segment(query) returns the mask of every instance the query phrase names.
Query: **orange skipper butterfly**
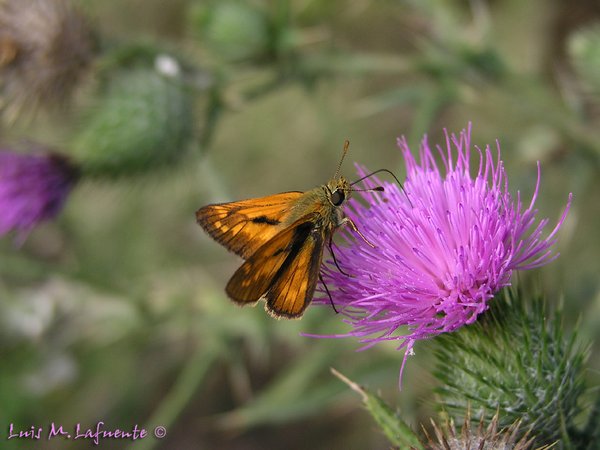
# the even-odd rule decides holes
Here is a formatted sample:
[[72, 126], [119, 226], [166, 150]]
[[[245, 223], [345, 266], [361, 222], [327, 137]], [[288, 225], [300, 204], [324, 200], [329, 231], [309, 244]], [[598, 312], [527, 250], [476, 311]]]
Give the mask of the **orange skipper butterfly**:
[[[353, 192], [352, 185], [366, 177], [351, 183], [338, 173], [349, 146], [346, 140], [342, 157], [334, 176], [328, 183], [305, 192], [292, 191], [263, 197], [227, 203], [213, 204], [202, 207], [196, 213], [197, 222], [213, 238], [229, 250], [241, 256], [245, 261], [230, 279], [226, 287], [226, 293], [235, 302], [241, 305], [254, 305], [264, 297], [266, 312], [277, 318], [300, 318], [311, 301], [320, 275], [320, 268], [326, 242], [331, 249], [332, 236], [340, 226], [347, 224], [369, 245], [374, 247], [360, 232], [350, 218], [345, 217], [343, 206]], [[369, 190], [382, 191], [382, 186]]]

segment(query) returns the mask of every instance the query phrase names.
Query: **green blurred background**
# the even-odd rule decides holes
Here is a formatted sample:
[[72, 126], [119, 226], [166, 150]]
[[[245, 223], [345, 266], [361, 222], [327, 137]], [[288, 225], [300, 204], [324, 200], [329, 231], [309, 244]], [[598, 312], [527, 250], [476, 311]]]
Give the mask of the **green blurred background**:
[[[405, 134], [415, 149], [425, 132], [432, 143], [443, 143], [443, 128], [456, 132], [473, 122], [473, 143], [485, 146], [499, 139], [512, 193], [520, 189], [526, 202], [535, 188], [537, 160], [543, 165], [538, 214], [556, 223], [571, 191], [575, 199], [557, 246], [562, 256], [549, 266], [513, 278], [538, 285], [553, 305], [564, 305], [567, 330], [578, 324], [583, 340], [594, 341], [600, 330], [600, 244], [600, 5], [594, 0], [395, 1], [285, 0], [203, 2], [192, 0], [80, 0], [77, 4], [97, 28], [105, 54], [136, 46], [176, 57], [190, 72], [190, 117], [194, 137], [185, 142], [186, 154], [168, 168], [112, 179], [84, 179], [74, 192], [58, 221], [38, 227], [20, 249], [7, 237], [0, 244], [0, 400], [1, 448], [86, 448], [81, 441], [4, 440], [9, 423], [26, 430], [32, 425], [94, 426], [101, 419], [109, 429], [164, 425], [168, 435], [160, 441], [151, 436], [135, 443], [132, 448], [181, 449], [385, 449], [389, 445], [360, 406], [359, 398], [329, 372], [330, 366], [383, 394], [414, 425], [424, 422], [435, 408], [429, 343], [418, 343], [406, 367], [402, 391], [398, 391], [398, 373], [403, 356], [391, 345], [380, 345], [360, 353], [355, 340], [320, 340], [300, 336], [301, 332], [331, 334], [348, 330], [330, 308], [310, 308], [301, 321], [275, 321], [258, 308], [238, 308], [227, 299], [222, 288], [241, 261], [207, 237], [195, 222], [194, 211], [204, 204], [314, 187], [333, 176], [345, 138], [352, 142], [343, 173], [353, 179], [352, 161], [405, 174], [395, 137]], [[96, 87], [86, 88], [68, 113], [38, 116], [1, 127], [3, 138], [40, 140], [68, 152]], [[589, 379], [598, 382], [598, 345], [592, 346]], [[124, 448], [132, 443], [104, 439], [102, 448]]]

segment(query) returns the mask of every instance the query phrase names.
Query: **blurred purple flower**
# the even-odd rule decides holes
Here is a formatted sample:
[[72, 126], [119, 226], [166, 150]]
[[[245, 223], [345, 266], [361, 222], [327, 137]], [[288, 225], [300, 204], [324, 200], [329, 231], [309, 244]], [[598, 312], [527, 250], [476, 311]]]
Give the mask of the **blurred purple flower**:
[[4, 235], [11, 231], [16, 231], [19, 240], [24, 239], [31, 230], [42, 221], [54, 218], [61, 210], [67, 197], [78, 178], [78, 171], [65, 157], [54, 153], [34, 154], [21, 154], [0, 148], [0, 236]]
[[[544, 265], [559, 256], [551, 253], [557, 231], [563, 223], [571, 203], [571, 195], [558, 223], [546, 238], [541, 235], [549, 220], [544, 218], [535, 225], [537, 211], [534, 204], [539, 191], [540, 166], [534, 196], [525, 210], [518, 192], [515, 201], [508, 191], [508, 183], [498, 146], [496, 162], [488, 145], [484, 150], [475, 147], [480, 156], [475, 178], [470, 174], [470, 128], [461, 132], [459, 136], [446, 134], [446, 149], [436, 146], [443, 165], [440, 171], [425, 137], [420, 148], [420, 162], [416, 161], [404, 138], [397, 139], [408, 169], [403, 193], [396, 184], [382, 182], [373, 176], [365, 181], [366, 187], [385, 186], [385, 193], [362, 192], [364, 202], [352, 199], [346, 213], [375, 248], [371, 248], [346, 228], [341, 234], [354, 243], [350, 246], [336, 248], [335, 255], [341, 269], [351, 275], [343, 275], [331, 262], [323, 267], [323, 277], [332, 295], [333, 303], [353, 329], [346, 334], [325, 337], [357, 336], [368, 347], [382, 340], [398, 340], [405, 351], [404, 363], [416, 341], [454, 330], [471, 323], [488, 308], [488, 303], [501, 288], [510, 284], [512, 272], [517, 269], [527, 270]], [[316, 302], [330, 305], [330, 298], [323, 294]], [[368, 171], [359, 167], [359, 175], [364, 176]]]

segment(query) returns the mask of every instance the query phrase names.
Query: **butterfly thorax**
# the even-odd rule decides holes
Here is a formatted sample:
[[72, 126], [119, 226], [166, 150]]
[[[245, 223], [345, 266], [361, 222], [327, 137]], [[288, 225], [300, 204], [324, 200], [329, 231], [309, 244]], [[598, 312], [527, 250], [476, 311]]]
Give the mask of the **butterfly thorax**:
[[348, 182], [344, 177], [331, 180], [326, 184], [307, 191], [295, 201], [294, 207], [286, 222], [292, 223], [308, 213], [315, 216], [313, 220], [316, 229], [324, 229], [328, 232], [338, 227], [344, 218], [343, 205], [350, 196], [351, 190]]

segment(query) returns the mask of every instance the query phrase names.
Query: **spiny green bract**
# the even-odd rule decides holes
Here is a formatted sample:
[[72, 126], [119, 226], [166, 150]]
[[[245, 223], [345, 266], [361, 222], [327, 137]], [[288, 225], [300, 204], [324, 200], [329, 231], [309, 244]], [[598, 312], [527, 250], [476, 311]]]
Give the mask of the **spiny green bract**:
[[[490, 422], [486, 424], [483, 416], [476, 428], [472, 426], [471, 413], [468, 407], [465, 414], [465, 419], [461, 428], [458, 431], [452, 418], [440, 424], [431, 419], [435, 439], [430, 436], [424, 428], [428, 441], [425, 445], [426, 450], [532, 450], [534, 438], [527, 432], [520, 429], [520, 421], [515, 422], [508, 427], [500, 430], [498, 429], [499, 417], [499, 411], [494, 415]], [[544, 445], [534, 450], [548, 450], [549, 446]], [[519, 440], [518, 435], [522, 435]]]
[[500, 411], [501, 422], [499, 426], [505, 427], [520, 419], [524, 430], [530, 429], [538, 444], [549, 444], [559, 440], [566, 444], [576, 435], [575, 418], [582, 412], [581, 397], [585, 390], [583, 375], [586, 352], [575, 345], [575, 334], [569, 337], [563, 335], [560, 313], [547, 313], [542, 297], [533, 298], [529, 306], [525, 306], [522, 293], [509, 291], [503, 298], [496, 298], [492, 303], [491, 311], [478, 322], [457, 332], [440, 336], [436, 340], [437, 367], [435, 375], [443, 384], [438, 390], [440, 397], [440, 406], [457, 420], [461, 420], [470, 405], [472, 411]]

